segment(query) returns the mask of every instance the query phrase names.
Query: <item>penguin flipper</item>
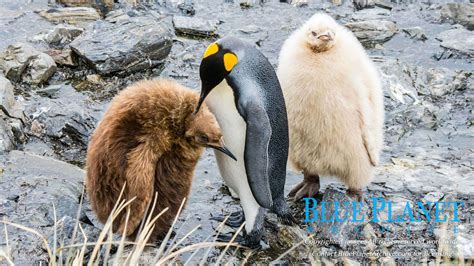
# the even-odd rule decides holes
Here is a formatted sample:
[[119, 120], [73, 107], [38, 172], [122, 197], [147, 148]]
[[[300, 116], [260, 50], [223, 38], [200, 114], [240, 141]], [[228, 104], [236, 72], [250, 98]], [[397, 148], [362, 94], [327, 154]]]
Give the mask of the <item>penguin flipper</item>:
[[123, 211], [125, 214], [121, 216], [120, 224], [117, 231], [122, 234], [125, 229], [127, 237], [133, 233], [143, 219], [145, 212], [153, 197], [154, 191], [154, 183], [156, 167], [158, 156], [145, 142], [132, 149], [127, 155], [127, 167], [125, 171], [126, 180], [125, 195], [127, 201], [135, 197], [135, 198], [128, 206], [130, 213], [127, 224], [127, 228], [125, 228], [126, 215], [126, 210]]
[[271, 124], [268, 116], [263, 106], [255, 102], [249, 102], [245, 109], [245, 113], [250, 115], [246, 115], [246, 121], [247, 125], [244, 158], [247, 177], [252, 193], [259, 205], [265, 208], [269, 208], [273, 205], [269, 176], [269, 157], [268, 152], [270, 139], [272, 134]]

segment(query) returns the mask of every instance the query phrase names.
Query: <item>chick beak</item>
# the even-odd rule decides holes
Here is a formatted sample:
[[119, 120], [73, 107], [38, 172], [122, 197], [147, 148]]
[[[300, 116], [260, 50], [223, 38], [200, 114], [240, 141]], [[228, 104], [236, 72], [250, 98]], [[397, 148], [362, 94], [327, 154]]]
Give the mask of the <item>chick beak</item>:
[[330, 32], [326, 32], [318, 36], [318, 40], [319, 39], [323, 41], [329, 41], [333, 40], [333, 36]]
[[209, 144], [208, 143], [208, 147], [210, 147], [214, 149], [218, 150], [223, 153], [225, 154], [236, 161], [237, 161], [237, 159], [227, 147], [225, 146], [223, 138], [221, 138], [221, 139], [217, 145]]

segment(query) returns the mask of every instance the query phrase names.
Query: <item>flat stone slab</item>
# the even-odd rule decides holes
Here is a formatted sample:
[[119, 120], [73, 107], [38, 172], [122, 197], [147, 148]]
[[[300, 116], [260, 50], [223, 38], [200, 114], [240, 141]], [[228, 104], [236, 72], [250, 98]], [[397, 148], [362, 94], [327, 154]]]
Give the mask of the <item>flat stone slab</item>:
[[47, 20], [54, 23], [61, 23], [65, 22], [71, 24], [81, 24], [79, 25], [90, 23], [99, 19], [100, 19], [100, 16], [96, 9], [88, 7], [67, 7], [63, 8], [53, 8], [45, 10], [39, 10], [38, 14]]
[[115, 0], [58, 0], [59, 3], [68, 7], [91, 7], [95, 8], [100, 11], [100, 12], [105, 13], [113, 8]]
[[474, 32], [464, 29], [461, 28], [457, 29], [453, 29], [442, 32], [435, 38], [441, 41], [440, 46], [454, 53], [458, 57], [470, 57], [470, 58], [474, 57]]
[[158, 20], [155, 17], [146, 16], [142, 17], [133, 17], [128, 20], [115, 23], [111, 23], [106, 21], [98, 21], [86, 29], [84, 33], [74, 40], [70, 45], [73, 51], [83, 59], [87, 63], [101, 74], [106, 75], [114, 73], [130, 73], [154, 67], [163, 63], [171, 49], [173, 36], [171, 25], [166, 19]]
[[388, 41], [397, 33], [398, 29], [395, 23], [391, 21], [385, 20], [367, 20], [361, 21], [347, 23], [345, 26], [351, 30], [359, 40], [365, 47], [371, 47], [377, 44], [382, 44]]
[[201, 19], [202, 18], [179, 16], [173, 16], [173, 24], [177, 34], [180, 35], [198, 37], [212, 37], [217, 36], [217, 25], [218, 21]]

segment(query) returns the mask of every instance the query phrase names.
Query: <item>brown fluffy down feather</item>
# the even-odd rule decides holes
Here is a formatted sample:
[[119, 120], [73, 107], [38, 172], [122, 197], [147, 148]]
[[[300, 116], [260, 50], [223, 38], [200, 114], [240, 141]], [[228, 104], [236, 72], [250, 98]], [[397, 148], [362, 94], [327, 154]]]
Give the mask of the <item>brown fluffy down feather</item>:
[[[86, 167], [87, 174], [86, 189], [94, 211], [101, 222], [105, 223], [116, 202], [124, 184], [126, 184], [122, 199], [128, 200], [137, 197], [130, 206], [130, 215], [126, 232], [127, 237], [136, 234], [147, 207], [151, 205], [156, 191], [158, 194], [154, 215], [169, 207], [168, 211], [157, 220], [152, 239], [163, 236], [168, 230], [184, 198], [189, 196], [194, 169], [205, 145], [201, 141], [203, 136], [210, 143], [219, 141], [222, 136], [220, 129], [214, 117], [204, 105], [196, 115], [193, 114], [198, 100], [198, 94], [172, 81], [161, 80], [159, 81], [141, 81], [121, 91], [113, 100], [91, 138], [88, 149]], [[113, 232], [124, 233], [126, 210], [114, 221]]]

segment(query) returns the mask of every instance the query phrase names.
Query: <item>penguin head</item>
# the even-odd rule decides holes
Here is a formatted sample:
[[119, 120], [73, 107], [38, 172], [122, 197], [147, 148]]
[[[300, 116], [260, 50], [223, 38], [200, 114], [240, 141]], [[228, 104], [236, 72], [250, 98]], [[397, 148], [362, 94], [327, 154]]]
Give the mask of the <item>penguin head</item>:
[[335, 45], [336, 39], [336, 30], [339, 26], [333, 18], [328, 15], [319, 13], [312, 16], [311, 18], [305, 25], [303, 34], [308, 45], [313, 51], [318, 52], [324, 52], [330, 49]]
[[199, 112], [195, 113], [191, 113], [187, 118], [185, 124], [185, 137], [189, 142], [195, 144], [193, 145], [208, 147], [218, 150], [222, 152], [235, 160], [237, 159], [235, 157], [232, 153], [225, 145], [223, 135], [214, 115], [210, 112], [207, 106], [203, 106]]
[[200, 66], [201, 89], [201, 93], [199, 102], [195, 112], [198, 111], [207, 95], [211, 92], [211, 90], [224, 80], [231, 72], [234, 67], [238, 62], [238, 58], [236, 54], [218, 42], [214, 42], [209, 45], [204, 53]]

